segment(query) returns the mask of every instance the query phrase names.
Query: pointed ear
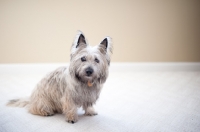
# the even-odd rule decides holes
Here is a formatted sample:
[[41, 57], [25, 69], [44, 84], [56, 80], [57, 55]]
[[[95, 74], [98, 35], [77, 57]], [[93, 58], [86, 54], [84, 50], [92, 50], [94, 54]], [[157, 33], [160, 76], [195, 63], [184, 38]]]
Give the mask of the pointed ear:
[[71, 48], [71, 58], [73, 55], [74, 54], [78, 51], [82, 50], [82, 49], [87, 47], [87, 45], [88, 45], [84, 35], [81, 31], [78, 31], [78, 32], [75, 38]]
[[86, 40], [84, 34], [80, 31], [79, 30], [76, 36], [72, 46], [75, 48], [77, 48], [82, 45], [86, 45], [85, 46], [87, 45]]
[[78, 32], [75, 38], [71, 48], [71, 51], [75, 51], [81, 47], [84, 48], [82, 47], [87, 47], [87, 42], [84, 35], [81, 31], [78, 31]]
[[112, 43], [112, 39], [109, 37], [107, 37], [103, 39], [103, 42], [102, 40], [98, 47], [99, 51], [104, 55], [105, 55], [105, 57], [107, 61], [108, 65], [110, 65], [112, 51], [113, 49]]
[[104, 46], [105, 49], [107, 49], [108, 43], [108, 39], [106, 38], [100, 43], [103, 47]]
[[109, 56], [111, 52], [112, 54], [112, 45], [111, 38], [109, 37], [107, 37], [102, 40], [104, 41], [101, 41], [100, 45], [99, 43], [99, 49], [101, 53], [105, 54], [109, 54]]
[[78, 41], [76, 47], [76, 49], [79, 45], [83, 44], [86, 45], [86, 41], [84, 35], [81, 33], [79, 36]]

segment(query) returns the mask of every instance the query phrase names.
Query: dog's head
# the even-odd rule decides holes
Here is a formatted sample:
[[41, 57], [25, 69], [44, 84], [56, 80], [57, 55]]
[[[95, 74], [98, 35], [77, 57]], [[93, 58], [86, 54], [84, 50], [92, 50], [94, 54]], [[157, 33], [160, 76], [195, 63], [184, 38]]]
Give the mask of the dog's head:
[[92, 85], [94, 83], [98, 82], [103, 83], [105, 82], [108, 75], [108, 68], [110, 64], [110, 58], [112, 51], [112, 47], [111, 38], [109, 37], [104, 38], [99, 45], [97, 45], [93, 47], [90, 46], [85, 38], [84, 34], [80, 31], [78, 31], [78, 32], [71, 48], [71, 59], [69, 69], [70, 75], [79, 81], [83, 83], [89, 84], [88, 85], [88, 86]]

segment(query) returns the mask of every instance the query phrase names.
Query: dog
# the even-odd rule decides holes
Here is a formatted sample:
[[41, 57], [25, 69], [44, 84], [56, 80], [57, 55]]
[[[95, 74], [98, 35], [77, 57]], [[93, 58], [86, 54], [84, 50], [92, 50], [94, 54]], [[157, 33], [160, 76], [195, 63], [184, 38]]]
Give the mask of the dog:
[[26, 99], [16, 99], [10, 100], [6, 105], [11, 106], [26, 107], [30, 113], [36, 115], [47, 116], [51, 116], [57, 113], [64, 113], [66, 121], [73, 124], [78, 121], [78, 117], [77, 112], [78, 107], [82, 107], [86, 115], [93, 116], [98, 114], [93, 107], [99, 97], [101, 91], [104, 83], [105, 83], [109, 73], [109, 69], [111, 58], [112, 51], [113, 49], [111, 39], [110, 37], [105, 37], [101, 43], [93, 47], [89, 45], [86, 39], [84, 34], [79, 30], [71, 47], [70, 61], [69, 66], [61, 67], [50, 73], [45, 77], [37, 84], [30, 97]]

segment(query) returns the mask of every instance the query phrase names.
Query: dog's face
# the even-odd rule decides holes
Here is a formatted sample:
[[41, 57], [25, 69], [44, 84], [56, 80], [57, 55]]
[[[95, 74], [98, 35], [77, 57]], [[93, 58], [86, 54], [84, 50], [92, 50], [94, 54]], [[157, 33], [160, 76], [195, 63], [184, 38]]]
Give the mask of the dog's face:
[[110, 37], [106, 37], [100, 44], [94, 47], [89, 46], [82, 32], [81, 33], [80, 30], [75, 39], [71, 49], [71, 59], [69, 69], [71, 77], [72, 76], [79, 81], [86, 84], [89, 83], [92, 85], [93, 83], [97, 83], [98, 82], [103, 83], [105, 82], [108, 75], [108, 69], [110, 62], [110, 55], [112, 51], [111, 39]]

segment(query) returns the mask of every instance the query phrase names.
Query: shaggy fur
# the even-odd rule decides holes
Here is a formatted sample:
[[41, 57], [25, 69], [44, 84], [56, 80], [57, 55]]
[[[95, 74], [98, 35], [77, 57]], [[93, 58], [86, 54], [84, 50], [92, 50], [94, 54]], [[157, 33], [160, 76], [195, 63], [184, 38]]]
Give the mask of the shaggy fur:
[[97, 113], [94, 109], [93, 106], [99, 97], [102, 88], [108, 76], [108, 70], [110, 62], [110, 56], [112, 52], [111, 38], [107, 37], [98, 45], [94, 47], [89, 46], [85, 37], [81, 31], [79, 31], [72, 45], [71, 50], [71, 59], [69, 67], [61, 67], [57, 69], [49, 74], [39, 82], [30, 97], [26, 99], [18, 99], [10, 100], [7, 105], [10, 106], [17, 106], [22, 107], [26, 106], [29, 112], [36, 115], [46, 116], [50, 116], [56, 113], [63, 113], [69, 123], [73, 123], [77, 122], [78, 118], [77, 113], [77, 108], [82, 106], [85, 111], [85, 115], [91, 115], [89, 116], [97, 115]]

